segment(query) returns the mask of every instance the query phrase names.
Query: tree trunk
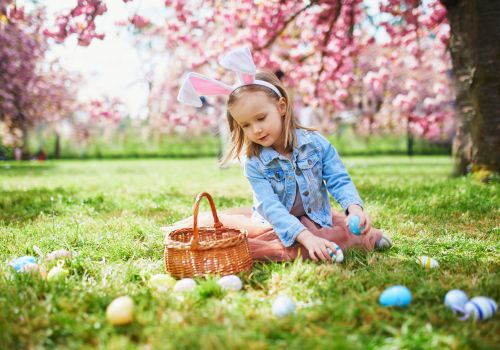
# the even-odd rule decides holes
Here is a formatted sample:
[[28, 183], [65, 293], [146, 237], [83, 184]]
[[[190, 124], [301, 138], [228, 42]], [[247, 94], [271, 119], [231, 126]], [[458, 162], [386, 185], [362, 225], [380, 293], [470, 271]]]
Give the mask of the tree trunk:
[[31, 154], [29, 148], [28, 128], [28, 127], [24, 121], [25, 120], [24, 115], [21, 119], [23, 122], [21, 127], [22, 129], [22, 147], [21, 145], [22, 153], [22, 159], [25, 160], [29, 160], [31, 156]]
[[410, 126], [410, 117], [408, 117], [407, 122], [407, 155], [411, 157], [414, 155], [414, 137], [411, 131]]
[[54, 159], [60, 159], [61, 148], [60, 145], [60, 136], [58, 132], [56, 132], [55, 135], [54, 155]]
[[500, 0], [441, 0], [448, 10], [447, 16], [451, 27], [450, 49], [454, 70], [458, 121], [457, 134], [453, 143], [453, 152], [455, 160], [454, 175], [463, 175], [470, 171], [478, 171], [499, 172], [500, 156], [500, 9]]

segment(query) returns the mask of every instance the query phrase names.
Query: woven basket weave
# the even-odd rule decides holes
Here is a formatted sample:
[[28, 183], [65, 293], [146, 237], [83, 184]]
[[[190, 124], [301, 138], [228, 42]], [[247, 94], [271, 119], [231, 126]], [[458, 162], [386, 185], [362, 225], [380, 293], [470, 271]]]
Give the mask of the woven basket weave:
[[[183, 228], [169, 232], [165, 237], [164, 250], [165, 268], [175, 278], [198, 277], [214, 274], [223, 275], [234, 274], [251, 269], [252, 263], [248, 243], [248, 231], [223, 226], [218, 217], [212, 197], [208, 193], [204, 192], [197, 195], [194, 207], [194, 223], [192, 228]], [[214, 222], [214, 227], [197, 227], [199, 203], [203, 197], [207, 198], [210, 204]]]

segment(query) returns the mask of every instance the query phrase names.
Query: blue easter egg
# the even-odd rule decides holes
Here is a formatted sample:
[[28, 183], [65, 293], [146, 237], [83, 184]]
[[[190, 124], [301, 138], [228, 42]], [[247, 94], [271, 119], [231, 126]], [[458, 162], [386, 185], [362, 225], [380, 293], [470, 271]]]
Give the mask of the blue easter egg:
[[478, 296], [480, 297], [475, 297], [465, 304], [464, 309], [465, 314], [467, 318], [471, 316], [476, 321], [483, 321], [493, 317], [497, 310], [497, 306], [496, 302], [492, 299], [484, 296]]
[[37, 262], [36, 261], [35, 257], [31, 256], [22, 256], [24, 257], [20, 257], [13, 260], [10, 264], [15, 270], [17, 272], [18, 272], [25, 266], [29, 264], [34, 264]]
[[348, 224], [349, 230], [354, 234], [359, 236], [360, 234], [361, 236], [361, 231], [364, 227], [364, 225], [361, 229], [359, 226], [360, 222], [360, 218], [358, 215], [354, 215], [349, 217]]
[[382, 306], [388, 307], [393, 306], [402, 307], [406, 307], [410, 304], [411, 300], [411, 293], [409, 289], [404, 286], [399, 285], [388, 288], [380, 295], [379, 302]]

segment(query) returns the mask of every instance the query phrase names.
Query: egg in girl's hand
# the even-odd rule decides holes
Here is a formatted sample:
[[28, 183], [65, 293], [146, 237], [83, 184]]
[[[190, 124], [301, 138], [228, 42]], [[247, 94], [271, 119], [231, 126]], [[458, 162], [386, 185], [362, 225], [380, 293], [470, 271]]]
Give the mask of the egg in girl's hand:
[[404, 286], [399, 285], [388, 288], [380, 295], [379, 302], [382, 306], [388, 307], [392, 306], [401, 307], [407, 307], [410, 303], [412, 298], [410, 290]]
[[223, 288], [221, 289], [227, 290], [238, 291], [242, 289], [242, 282], [240, 278], [238, 276], [234, 275], [228, 275], [220, 278], [220, 279], [217, 283]]
[[176, 280], [168, 274], [156, 274], [152, 275], [148, 283], [151, 288], [161, 292], [164, 292], [169, 290], [176, 284]]
[[437, 268], [439, 267], [439, 263], [433, 258], [426, 256], [419, 256], [416, 261], [417, 263], [418, 264], [426, 269], [432, 269]]
[[465, 305], [468, 301], [468, 297], [466, 293], [461, 290], [457, 289], [453, 289], [453, 290], [448, 291], [446, 295], [445, 294], [444, 302], [445, 306], [446, 306], [455, 312], [459, 312], [463, 313]]
[[106, 317], [109, 323], [116, 326], [125, 325], [130, 323], [133, 321], [134, 305], [133, 301], [130, 297], [126, 296], [122, 296], [113, 300], [108, 306], [106, 310]]
[[272, 311], [273, 315], [280, 318], [288, 315], [294, 313], [295, 309], [295, 306], [293, 301], [287, 296], [282, 295], [277, 298], [273, 301], [272, 307]]
[[360, 228], [359, 226], [360, 222], [360, 217], [357, 215], [351, 215], [350, 217], [349, 215], [348, 224], [349, 230], [355, 235], [361, 235], [361, 232], [363, 228], [364, 230], [364, 226]]
[[51, 269], [50, 270], [47, 276], [47, 279], [50, 281], [58, 280], [63, 279], [69, 274], [68, 270], [64, 269], [61, 263]]
[[196, 283], [193, 279], [189, 278], [184, 278], [178, 281], [177, 281], [173, 289], [174, 292], [184, 292], [193, 291], [196, 287]]
[[332, 262], [336, 262], [339, 263], [343, 262], [344, 258], [344, 257], [343, 253], [341, 249], [338, 245], [334, 243], [336, 250], [336, 252], [334, 252], [329, 248], [327, 248], [329, 254], [332, 259]]

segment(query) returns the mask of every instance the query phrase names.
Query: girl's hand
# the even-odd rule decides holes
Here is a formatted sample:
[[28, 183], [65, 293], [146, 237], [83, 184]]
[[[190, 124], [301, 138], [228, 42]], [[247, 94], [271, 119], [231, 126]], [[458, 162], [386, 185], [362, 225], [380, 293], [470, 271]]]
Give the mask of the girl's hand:
[[350, 217], [355, 215], [359, 216], [360, 220], [359, 226], [360, 228], [364, 226], [364, 228], [361, 232], [362, 235], [366, 235], [371, 229], [371, 221], [368, 216], [359, 205], [352, 205], [348, 207], [349, 214], [346, 218], [345, 220], [345, 224], [348, 228], [348, 222]]
[[327, 248], [330, 248], [336, 254], [336, 249], [334, 243], [327, 240], [314, 235], [309, 230], [304, 230], [297, 236], [296, 240], [304, 246], [308, 251], [310, 258], [315, 261], [321, 260], [322, 261], [331, 261], [332, 259], [329, 254]]

